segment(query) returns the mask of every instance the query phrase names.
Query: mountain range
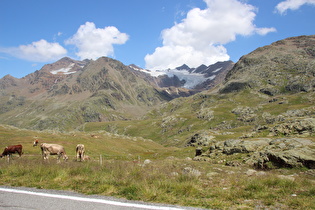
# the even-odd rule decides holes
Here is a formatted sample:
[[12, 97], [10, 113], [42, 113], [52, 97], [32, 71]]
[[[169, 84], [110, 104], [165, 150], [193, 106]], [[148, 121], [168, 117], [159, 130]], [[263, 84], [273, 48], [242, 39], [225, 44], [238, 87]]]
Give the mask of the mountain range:
[[62, 130], [72, 129], [86, 122], [97, 121], [130, 120], [141, 116], [153, 107], [181, 96], [189, 96], [209, 87], [223, 80], [223, 76], [230, 70], [233, 64], [231, 61], [223, 62], [207, 67], [203, 65], [196, 69], [192, 69], [185, 65], [174, 70], [169, 70], [159, 71], [158, 77], [148, 71], [132, 65], [127, 66], [116, 60], [106, 57], [102, 57], [96, 60], [87, 60], [79, 61], [66, 57], [54, 63], [45, 65], [39, 70], [20, 79], [8, 75], [0, 79], [0, 95], [1, 101], [0, 118], [3, 123], [25, 128], [38, 129], [56, 128]]
[[127, 66], [116, 60], [104, 57], [94, 60], [77, 61], [69, 58], [64, 58], [54, 63], [45, 65], [39, 70], [20, 79], [8, 75], [0, 79], [0, 123], [22, 128], [41, 130], [49, 129], [63, 131], [78, 130], [91, 131], [98, 129], [110, 132], [133, 136], [141, 136], [168, 145], [178, 145], [183, 146], [196, 134], [211, 131], [213, 135], [220, 131], [233, 134], [237, 137], [246, 136], [245, 131], [251, 130], [256, 132], [256, 128], [264, 128], [265, 136], [269, 130], [274, 130], [279, 126], [302, 118], [314, 116], [315, 59], [315, 35], [287, 38], [259, 48], [243, 57], [235, 64], [231, 61], [221, 62], [208, 66], [202, 65], [197, 68], [191, 68], [185, 65], [172, 69], [149, 71], [133, 65]]

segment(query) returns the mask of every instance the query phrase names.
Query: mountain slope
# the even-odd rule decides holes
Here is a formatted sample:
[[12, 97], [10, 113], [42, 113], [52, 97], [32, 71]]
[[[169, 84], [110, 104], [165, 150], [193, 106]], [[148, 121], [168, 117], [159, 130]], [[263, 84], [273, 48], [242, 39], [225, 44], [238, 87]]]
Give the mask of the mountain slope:
[[31, 74], [21, 79], [17, 79], [9, 76], [4, 77], [0, 81], [0, 96], [1, 102], [0, 119], [2, 123], [13, 125], [19, 127], [38, 129], [57, 129], [64, 130], [76, 128], [86, 122], [95, 121], [107, 121], [121, 119], [128, 119], [138, 117], [142, 115], [148, 110], [164, 101], [170, 100], [171, 98], [150, 85], [144, 80], [136, 75], [126, 66], [120, 62], [106, 57], [102, 57], [95, 61], [75, 61], [69, 58], [64, 58], [53, 64], [45, 65], [42, 69]]
[[245, 56], [243, 56], [230, 72], [227, 75], [225, 82], [225, 87], [220, 91], [225, 92], [234, 91], [243, 87], [250, 87], [253, 89], [259, 89], [260, 92], [271, 96], [288, 92], [309, 92], [313, 90], [315, 85], [314, 75], [315, 75], [314, 63], [315, 51], [315, 35], [311, 36], [306, 36], [294, 37], [278, 41], [268, 46], [262, 47]]

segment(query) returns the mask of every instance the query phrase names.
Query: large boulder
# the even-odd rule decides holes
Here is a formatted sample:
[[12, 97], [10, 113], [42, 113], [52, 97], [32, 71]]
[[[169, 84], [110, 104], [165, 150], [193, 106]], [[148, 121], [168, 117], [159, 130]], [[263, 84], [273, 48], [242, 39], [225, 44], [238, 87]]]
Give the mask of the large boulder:
[[268, 145], [270, 140], [268, 139], [261, 139], [253, 141], [248, 140], [248, 141], [241, 140], [235, 139], [237, 140], [231, 139], [233, 140], [228, 140], [224, 142], [223, 153], [229, 155], [236, 153], [249, 153], [257, 151], [262, 149]]
[[296, 167], [305, 167], [313, 169], [315, 168], [315, 152], [314, 145], [315, 145], [312, 141], [308, 139], [296, 138], [286, 139], [288, 138], [280, 138], [282, 139], [277, 139], [270, 142], [270, 145], [265, 148], [265, 151], [259, 153], [259, 157], [254, 161], [254, 165], [259, 168], [269, 168], [270, 166], [283, 167], [287, 167], [291, 168]]
[[187, 146], [196, 146], [194, 147], [201, 146], [208, 146], [212, 143], [215, 142], [215, 137], [208, 132], [204, 131], [204, 132], [194, 134], [187, 143], [186, 147]]
[[298, 149], [294, 149], [282, 151], [267, 151], [264, 153], [262, 153], [262, 156], [268, 158], [261, 164], [263, 165], [257, 165], [258, 167], [267, 168], [268, 168], [268, 162], [272, 162], [273, 166], [280, 167], [287, 167], [291, 168], [296, 167], [303, 167], [303, 166], [308, 168], [315, 169], [315, 151], [308, 148], [300, 148]]

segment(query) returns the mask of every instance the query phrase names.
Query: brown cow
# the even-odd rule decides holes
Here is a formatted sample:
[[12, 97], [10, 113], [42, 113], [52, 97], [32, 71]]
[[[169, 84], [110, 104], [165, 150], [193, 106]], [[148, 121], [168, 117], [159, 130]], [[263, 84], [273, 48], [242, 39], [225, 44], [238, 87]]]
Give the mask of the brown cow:
[[85, 155], [85, 148], [83, 144], [78, 144], [76, 147], [76, 160], [79, 161], [86, 160], [84, 159]]
[[4, 156], [8, 156], [8, 158], [12, 157], [12, 154], [18, 153], [21, 158], [22, 153], [23, 155], [22, 149], [22, 145], [13, 145], [9, 146], [5, 147], [5, 148], [3, 152], [0, 156], [1, 159]]
[[[60, 161], [60, 157], [64, 157], [63, 158], [66, 162], [68, 159], [67, 155], [66, 154], [65, 150], [63, 146], [57, 144], [53, 144], [41, 143], [40, 148], [41, 146], [42, 153], [42, 157], [43, 155], [44, 160], [48, 160], [50, 154], [51, 155], [57, 155], [57, 159], [59, 163]], [[38, 142], [38, 140], [35, 140], [33, 146], [37, 146]]]

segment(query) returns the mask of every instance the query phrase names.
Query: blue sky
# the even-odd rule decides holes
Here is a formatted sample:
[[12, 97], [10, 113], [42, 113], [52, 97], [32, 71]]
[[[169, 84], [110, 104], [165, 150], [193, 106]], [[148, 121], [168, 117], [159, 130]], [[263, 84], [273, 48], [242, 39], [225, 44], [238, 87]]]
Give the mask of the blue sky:
[[202, 64], [209, 65], [218, 61], [229, 60], [237, 62], [240, 57], [260, 47], [285, 38], [294, 36], [315, 34], [315, 0], [276, 0], [272, 1], [260, 0], [88, 0], [59, 0], [49, 1], [27, 0], [0, 0], [0, 78], [8, 74], [20, 78], [41, 68], [45, 64], [54, 62], [66, 56], [79, 60], [88, 59], [96, 59], [102, 56], [107, 56], [119, 60], [126, 65], [135, 64], [143, 68], [154, 69], [174, 68], [185, 63], [191, 67], [196, 67]]

